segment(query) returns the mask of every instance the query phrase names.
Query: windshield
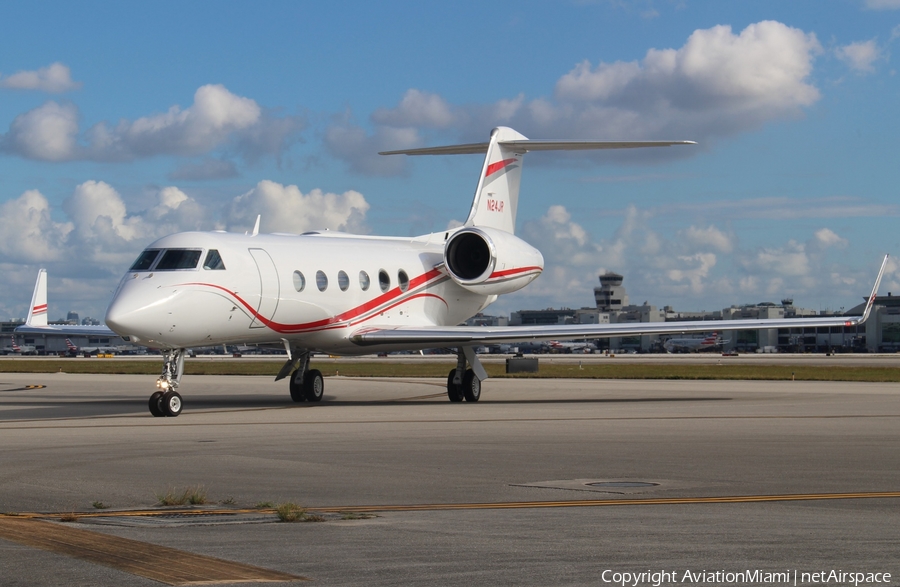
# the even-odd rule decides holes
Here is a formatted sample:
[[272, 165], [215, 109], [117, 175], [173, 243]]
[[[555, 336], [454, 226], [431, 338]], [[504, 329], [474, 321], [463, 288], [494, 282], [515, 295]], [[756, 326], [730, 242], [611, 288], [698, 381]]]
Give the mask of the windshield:
[[217, 249], [210, 249], [207, 254], [206, 258], [203, 265], [203, 268], [209, 270], [225, 270], [225, 265]]
[[164, 252], [162, 257], [157, 264], [155, 268], [156, 271], [187, 269], [195, 269], [200, 261], [201, 250], [173, 249], [169, 249]]
[[144, 271], [149, 269], [160, 253], [160, 249], [148, 249], [141, 253], [130, 269], [132, 271]]

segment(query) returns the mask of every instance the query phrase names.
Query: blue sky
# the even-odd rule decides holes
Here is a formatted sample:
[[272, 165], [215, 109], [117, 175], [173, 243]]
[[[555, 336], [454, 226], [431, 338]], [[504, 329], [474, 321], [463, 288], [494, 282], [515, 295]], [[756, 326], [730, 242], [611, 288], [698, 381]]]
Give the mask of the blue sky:
[[[481, 164], [477, 155], [439, 158], [378, 158], [376, 150], [485, 140], [493, 125], [510, 125], [533, 139], [695, 139], [697, 146], [647, 153], [530, 154], [526, 157], [517, 232], [545, 254], [545, 274], [522, 292], [503, 298], [488, 311], [590, 305], [599, 271], [622, 272], [632, 301], [696, 310], [793, 297], [800, 306], [826, 310], [856, 305], [867, 292], [882, 253], [900, 254], [897, 190], [898, 79], [892, 53], [900, 49], [900, 0], [821, 2], [683, 2], [649, 0], [491, 3], [356, 2], [156, 3], [148, 5], [38, 2], [0, 7], [0, 183], [0, 317], [23, 317], [38, 267], [50, 270], [51, 319], [72, 311], [101, 318], [119, 277], [144, 245], [169, 232], [197, 229], [247, 230], [261, 212], [263, 231], [296, 232], [323, 227], [373, 234], [411, 235], [443, 229], [465, 218]], [[891, 263], [883, 291], [900, 291], [900, 266]]]

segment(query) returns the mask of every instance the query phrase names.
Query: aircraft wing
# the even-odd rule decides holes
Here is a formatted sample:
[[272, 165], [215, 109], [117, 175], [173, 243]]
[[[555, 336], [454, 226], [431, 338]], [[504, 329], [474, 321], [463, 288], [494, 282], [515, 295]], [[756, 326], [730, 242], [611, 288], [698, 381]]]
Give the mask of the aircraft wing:
[[352, 342], [361, 346], [388, 344], [407, 344], [419, 346], [426, 343], [438, 346], [472, 345], [550, 340], [570, 340], [654, 334], [674, 334], [708, 332], [713, 324], [717, 330], [740, 330], [840, 326], [852, 326], [862, 322], [862, 316], [849, 318], [840, 316], [823, 318], [725, 320], [712, 323], [708, 321], [572, 325], [481, 327], [456, 326], [434, 327], [369, 327], [358, 330], [351, 337]]
[[716, 331], [843, 326], [853, 326], [863, 323], [869, 316], [888, 258], [886, 254], [863, 315], [848, 317], [843, 316], [811, 318], [761, 319], [643, 323], [491, 327], [483, 326], [386, 327], [370, 326], [358, 330], [351, 335], [351, 341], [360, 346], [375, 345], [400, 345], [469, 346], [473, 345], [548, 340], [567, 340], [653, 334], [674, 334]]

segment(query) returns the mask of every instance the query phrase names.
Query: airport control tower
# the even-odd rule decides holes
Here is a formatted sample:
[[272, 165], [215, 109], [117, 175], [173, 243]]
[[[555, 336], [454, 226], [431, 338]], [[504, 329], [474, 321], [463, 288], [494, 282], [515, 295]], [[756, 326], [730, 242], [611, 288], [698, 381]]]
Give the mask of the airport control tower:
[[625, 289], [622, 285], [623, 279], [622, 275], [611, 272], [608, 272], [598, 277], [602, 286], [594, 288], [594, 293], [597, 309], [602, 312], [618, 311], [629, 305], [628, 297]]

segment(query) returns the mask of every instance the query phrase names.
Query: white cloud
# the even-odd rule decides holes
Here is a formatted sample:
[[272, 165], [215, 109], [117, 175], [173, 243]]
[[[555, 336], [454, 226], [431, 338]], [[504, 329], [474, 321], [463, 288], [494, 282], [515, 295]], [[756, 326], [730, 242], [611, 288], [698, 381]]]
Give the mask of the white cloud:
[[406, 93], [397, 107], [393, 109], [380, 108], [373, 113], [372, 120], [377, 123], [398, 127], [411, 126], [442, 128], [450, 126], [454, 121], [454, 117], [449, 105], [438, 95], [410, 88]]
[[[334, 156], [347, 161], [355, 172], [384, 175], [405, 172], [405, 166], [374, 161], [375, 150], [408, 148], [422, 143], [422, 132], [451, 128], [461, 141], [486, 140], [488, 128], [504, 123], [533, 138], [636, 139], [692, 139], [704, 143], [759, 128], [768, 122], [798, 116], [821, 97], [819, 91], [809, 79], [815, 59], [823, 50], [815, 35], [772, 20], [751, 24], [737, 34], [725, 25], [695, 31], [679, 49], [650, 49], [641, 61], [601, 63], [581, 62], [557, 80], [552, 99], [541, 96], [527, 101], [523, 96], [482, 105], [451, 106], [441, 96], [415, 89], [409, 90], [396, 107], [378, 109], [372, 116], [373, 130], [369, 132], [357, 125], [348, 125], [346, 120], [334, 124], [326, 133], [326, 143]], [[647, 160], [664, 157], [687, 157], [700, 149], [630, 150], [602, 154], [603, 159]], [[571, 156], [597, 158], [597, 154], [585, 153]]]
[[677, 310], [718, 309], [729, 303], [777, 300], [787, 296], [817, 300], [822, 289], [848, 300], [859, 294], [859, 284], [870, 280], [869, 266], [844, 266], [839, 261], [851, 242], [830, 228], [822, 227], [811, 232], [806, 239], [770, 243], [765, 246], [743, 248], [730, 230], [713, 224], [693, 226], [665, 234], [658, 232], [656, 226], [671, 226], [671, 214], [655, 209], [640, 209], [632, 205], [624, 209], [620, 226], [608, 239], [596, 239], [563, 206], [552, 206], [539, 219], [524, 223], [520, 236], [542, 251], [545, 261], [545, 273], [531, 286], [498, 304], [497, 309], [512, 310], [562, 304], [575, 307], [592, 305], [591, 291], [597, 284], [597, 276], [608, 268], [622, 274], [632, 303], [641, 304], [645, 299], [655, 306], [672, 305]]
[[[736, 36], [729, 27], [722, 25], [695, 31], [680, 49], [649, 50], [642, 62], [601, 63], [594, 69], [585, 61], [560, 79], [556, 87], [556, 97], [563, 104], [576, 105], [579, 119], [594, 122], [587, 130], [594, 132], [623, 114], [630, 124], [634, 114], [641, 114], [638, 128], [629, 131], [644, 135], [699, 127], [703, 134], [720, 136], [751, 129], [765, 122], [792, 114], [818, 100], [819, 91], [807, 82], [815, 55], [822, 51], [815, 35], [772, 21], [764, 21], [747, 27]], [[612, 127], [619, 133], [627, 129], [618, 124]]]
[[758, 293], [774, 295], [776, 288], [779, 292], [792, 294], [797, 291], [813, 291], [825, 285], [853, 285], [852, 273], [842, 272], [844, 279], [836, 281], [832, 277], [837, 273], [832, 270], [827, 258], [828, 249], [834, 248], [843, 249], [849, 245], [849, 241], [827, 228], [822, 228], [814, 232], [813, 236], [805, 242], [789, 241], [781, 247], [764, 247], [751, 251], [739, 251], [738, 262], [746, 273], [752, 274], [756, 279]]
[[703, 293], [705, 284], [705, 280], [709, 275], [710, 271], [715, 265], [717, 261], [716, 255], [712, 253], [699, 253], [689, 256], [680, 256], [676, 259], [688, 267], [669, 269], [666, 274], [667, 278], [675, 283], [687, 282], [690, 287], [690, 291], [694, 293]]
[[24, 90], [35, 90], [53, 93], [62, 93], [80, 88], [82, 84], [71, 79], [71, 73], [69, 68], [61, 63], [57, 62], [34, 71], [21, 71], [6, 77], [0, 77], [0, 87], [9, 89]]
[[194, 155], [206, 153], [224, 143], [232, 133], [249, 128], [260, 120], [262, 110], [254, 100], [234, 95], [221, 85], [207, 85], [199, 88], [195, 93], [193, 105], [183, 110], [173, 105], [166, 113], [143, 117], [133, 121], [122, 121], [113, 127], [101, 122], [88, 131], [89, 144], [94, 157], [98, 159], [125, 159], [163, 154]]
[[882, 53], [874, 38], [872, 40], [856, 42], [836, 48], [835, 53], [837, 57], [855, 71], [862, 73], [871, 73], [875, 71], [874, 63], [882, 57]]
[[114, 125], [104, 122], [97, 123], [84, 134], [83, 141], [79, 143], [78, 110], [74, 105], [49, 102], [16, 118], [7, 134], [0, 139], [3, 150], [26, 158], [48, 161], [83, 159], [99, 161], [124, 161], [161, 155], [191, 156], [206, 154], [216, 150], [234, 151], [251, 162], [265, 155], [279, 155], [290, 146], [305, 125], [303, 118], [294, 116], [276, 117], [266, 112], [252, 99], [235, 95], [221, 85], [204, 85], [195, 92], [193, 105], [185, 109], [173, 105], [166, 113], [130, 120], [122, 120]]
[[78, 130], [78, 110], [73, 104], [61, 104], [51, 101], [41, 106], [23, 114], [18, 115], [11, 124], [9, 132], [0, 139], [0, 147], [4, 151], [14, 153], [26, 158], [48, 161], [62, 161], [74, 158], [79, 150], [76, 141]]
[[536, 221], [526, 222], [522, 228], [523, 238], [541, 250], [545, 250], [545, 261], [563, 264], [571, 267], [596, 266], [604, 248], [598, 243], [593, 242], [585, 229], [577, 223], [571, 220], [571, 215], [564, 206], [554, 205], [549, 207], [546, 214]]
[[352, 172], [368, 175], [384, 176], [397, 175], [407, 172], [408, 167], [407, 156], [380, 156], [378, 152], [388, 150], [396, 150], [416, 147], [422, 144], [421, 134], [415, 129], [406, 127], [397, 128], [383, 125], [376, 126], [374, 134], [368, 134], [364, 129], [346, 119], [329, 127], [326, 131], [324, 137], [325, 146], [333, 155], [347, 162]]
[[39, 263], [58, 260], [64, 256], [64, 242], [73, 228], [73, 224], [56, 222], [52, 219], [50, 205], [45, 196], [36, 190], [28, 190], [16, 199], [9, 200], [0, 205], [0, 255], [3, 261], [21, 263]]
[[295, 184], [286, 186], [272, 181], [265, 180], [260, 182], [251, 190], [235, 198], [232, 202], [227, 221], [232, 228], [239, 229], [253, 226], [257, 215], [262, 215], [261, 226], [265, 232], [300, 233], [313, 230], [328, 229], [357, 233], [366, 233], [365, 215], [370, 207], [361, 193], [351, 190], [342, 194], [326, 193], [317, 188], [304, 195]]
[[799, 278], [807, 277], [812, 273], [810, 263], [805, 244], [790, 240], [784, 247], [764, 247], [743, 255], [742, 262], [744, 269], [752, 273], [769, 275], [774, 274], [790, 277]]
[[696, 246], [708, 246], [721, 252], [726, 253], [730, 253], [733, 248], [732, 238], [712, 225], [706, 228], [699, 228], [692, 226], [684, 231], [684, 236], [686, 240]]
[[850, 242], [841, 237], [831, 230], [827, 228], [822, 228], [814, 233], [815, 243], [817, 243], [820, 248], [826, 248], [836, 246], [841, 248], [846, 247]]
[[151, 240], [176, 232], [201, 228], [210, 224], [206, 213], [198, 203], [175, 187], [164, 187], [151, 196], [155, 201], [154, 205], [142, 211], [129, 212], [120, 194], [106, 182], [91, 180], [78, 185], [71, 196], [64, 201], [62, 207], [74, 227], [66, 242], [68, 253], [79, 263], [106, 265], [110, 269], [119, 271]]

